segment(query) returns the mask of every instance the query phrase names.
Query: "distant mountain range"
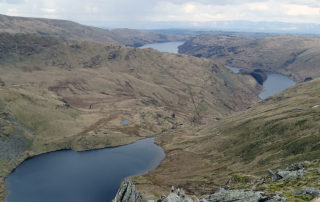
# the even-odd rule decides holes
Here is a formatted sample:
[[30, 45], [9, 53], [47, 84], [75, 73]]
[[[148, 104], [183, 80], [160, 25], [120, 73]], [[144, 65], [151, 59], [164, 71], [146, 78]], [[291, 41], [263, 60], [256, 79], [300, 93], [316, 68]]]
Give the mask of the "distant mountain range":
[[243, 32], [254, 32], [265, 33], [288, 34], [293, 34], [316, 35], [320, 35], [320, 24], [310, 23], [297, 23], [275, 22], [263, 22], [241, 21], [216, 21], [214, 22], [200, 22], [196, 23], [184, 22], [145, 22], [141, 25], [137, 25], [140, 29], [159, 30], [165, 31], [168, 33], [183, 33], [193, 31], [220, 31]]
[[184, 36], [172, 34], [161, 33], [143, 32], [138, 30], [130, 29], [105, 29], [83, 25], [72, 21], [51, 19], [37, 18], [15, 17], [3, 15], [0, 14], [0, 32], [17, 33], [23, 33], [38, 34], [44, 36], [53, 36], [63, 40], [87, 41], [91, 41], [101, 43], [109, 43], [126, 45], [131, 46], [141, 46], [145, 44], [150, 43], [185, 40]]

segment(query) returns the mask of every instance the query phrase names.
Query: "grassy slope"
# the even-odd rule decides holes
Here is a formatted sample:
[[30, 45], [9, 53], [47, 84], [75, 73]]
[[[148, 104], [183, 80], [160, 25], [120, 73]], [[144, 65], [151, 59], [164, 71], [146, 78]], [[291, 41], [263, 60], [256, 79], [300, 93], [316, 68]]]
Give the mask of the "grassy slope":
[[[294, 162], [317, 159], [320, 155], [320, 107], [314, 109], [313, 106], [320, 104], [320, 79], [315, 80], [292, 87], [280, 94], [274, 96], [245, 111], [236, 113], [215, 123], [209, 124], [203, 128], [191, 130], [180, 130], [173, 134], [164, 135], [158, 138], [158, 142], [165, 150], [167, 157], [157, 169], [144, 177], [135, 178], [139, 188], [151, 195], [159, 196], [166, 193], [167, 189], [172, 185], [184, 188], [190, 194], [195, 194], [199, 195], [212, 193], [217, 187], [226, 183], [228, 178], [235, 173], [256, 174], [266, 174], [266, 169], [284, 167]], [[159, 184], [163, 184], [159, 187], [152, 187], [151, 184]]]
[[169, 34], [151, 33], [142, 32], [137, 30], [124, 29], [120, 29], [108, 30], [82, 25], [74, 22], [63, 20], [59, 20], [36, 18], [12, 17], [10, 16], [0, 15], [0, 32], [19, 33], [33, 33], [40, 34], [44, 36], [55, 36], [61, 39], [66, 40], [70, 40], [91, 41], [105, 43], [118, 43], [126, 45], [134, 46], [138, 46], [149, 43], [185, 40], [186, 38], [185, 36]]
[[[0, 135], [1, 153], [0, 169], [1, 183], [4, 177], [25, 158], [38, 154], [59, 149], [68, 148], [79, 150], [126, 144], [142, 138], [157, 134], [170, 132], [172, 128], [179, 128], [188, 127], [204, 124], [238, 110], [243, 109], [258, 101], [253, 91], [247, 89], [249, 85], [246, 79], [232, 73], [222, 66], [207, 60], [193, 57], [163, 53], [149, 49], [145, 50], [114, 45], [105, 45], [88, 42], [77, 43], [63, 42], [55, 38], [30, 34], [0, 34], [0, 44], [2, 44], [0, 52], [0, 125], [2, 129]], [[129, 120], [129, 126], [121, 126], [121, 120]], [[0, 196], [4, 197], [5, 192], [2, 188]], [[175, 118], [171, 117], [174, 112]]]
[[201, 57], [209, 58], [227, 65], [236, 66], [252, 69], [256, 69], [258, 68], [282, 73], [290, 76], [297, 81], [302, 81], [307, 77], [315, 78], [320, 76], [319, 66], [320, 60], [320, 37], [287, 35], [256, 38], [247, 38], [229, 35], [219, 35], [215, 36], [211, 35], [203, 35], [187, 41], [180, 49], [181, 53], [184, 53]]

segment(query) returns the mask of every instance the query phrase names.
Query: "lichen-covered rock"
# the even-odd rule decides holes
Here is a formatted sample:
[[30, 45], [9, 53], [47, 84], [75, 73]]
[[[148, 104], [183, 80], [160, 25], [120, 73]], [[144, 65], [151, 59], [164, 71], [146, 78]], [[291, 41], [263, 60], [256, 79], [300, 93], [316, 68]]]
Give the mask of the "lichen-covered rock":
[[122, 183], [120, 189], [119, 189], [117, 194], [113, 202], [140, 202], [144, 201], [143, 198], [143, 196], [136, 190], [135, 186], [131, 181], [127, 180]]
[[279, 179], [293, 179], [302, 178], [304, 175], [304, 171], [302, 170], [293, 171], [281, 170], [282, 171], [278, 171], [277, 174], [278, 175], [282, 178]]
[[162, 200], [162, 202], [199, 202], [198, 198], [192, 199], [189, 197], [185, 196], [185, 194], [184, 190], [179, 188], [176, 191], [172, 186], [170, 193], [167, 197]]
[[286, 201], [286, 199], [278, 196], [278, 195], [273, 196], [267, 195], [263, 192], [258, 192], [250, 190], [226, 190], [222, 188], [219, 191], [202, 199], [201, 201], [206, 202], [222, 202], [241, 201], [253, 202], [264, 201]]
[[314, 197], [320, 197], [320, 190], [312, 187], [307, 187], [309, 188], [306, 188], [302, 190], [295, 193], [297, 195], [312, 195]]
[[268, 172], [272, 178], [273, 181], [284, 179], [296, 179], [301, 178], [303, 177], [305, 173], [304, 169], [304, 165], [301, 163], [296, 163], [298, 164], [293, 164], [293, 165], [285, 169], [281, 170], [280, 169], [275, 172], [275, 174], [272, 170], [268, 170]]

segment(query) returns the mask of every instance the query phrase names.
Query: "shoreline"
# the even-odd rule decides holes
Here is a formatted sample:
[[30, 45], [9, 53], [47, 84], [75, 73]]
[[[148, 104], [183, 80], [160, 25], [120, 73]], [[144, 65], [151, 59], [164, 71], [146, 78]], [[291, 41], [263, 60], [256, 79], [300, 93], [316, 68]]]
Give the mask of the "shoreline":
[[[102, 148], [100, 147], [96, 147], [93, 145], [92, 144], [92, 148], [88, 149], [82, 148], [84, 149], [76, 149], [71, 146], [71, 148], [59, 148], [55, 150], [51, 150], [45, 151], [39, 153], [33, 154], [29, 154], [27, 151], [22, 158], [17, 160], [17, 163], [11, 171], [7, 175], [3, 176], [4, 177], [0, 179], [0, 200], [5, 201], [6, 197], [7, 197], [8, 191], [6, 185], [6, 181], [7, 177], [15, 171], [20, 165], [26, 161], [31, 160], [29, 159], [35, 158], [41, 155], [55, 152], [64, 151], [65, 151], [86, 152], [91, 151], [106, 149], [119, 147], [128, 145], [133, 144], [136, 142], [145, 139], [154, 138], [157, 136], [154, 136], [150, 137], [142, 137], [132, 141], [129, 141], [126, 143], [115, 145], [106, 145], [106, 146]], [[85, 146], [83, 145], [77, 145], [81, 147]], [[161, 147], [158, 145], [157, 145], [157, 146]]]

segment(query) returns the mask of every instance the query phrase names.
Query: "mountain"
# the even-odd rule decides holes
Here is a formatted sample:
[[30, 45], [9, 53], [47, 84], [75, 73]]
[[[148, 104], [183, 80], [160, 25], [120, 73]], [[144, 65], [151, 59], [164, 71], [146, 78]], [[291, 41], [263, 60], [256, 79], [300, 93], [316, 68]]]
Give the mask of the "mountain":
[[263, 70], [278, 72], [289, 76], [298, 81], [304, 81], [307, 77], [315, 78], [320, 76], [319, 66], [320, 60], [320, 37], [305, 36], [287, 35], [273, 36], [253, 38], [237, 36], [232, 34], [230, 35], [202, 35], [194, 38], [188, 41], [179, 48], [180, 53], [182, 53], [199, 57], [209, 58], [227, 65], [241, 67], [253, 70], [256, 69], [265, 69]]
[[[127, 144], [143, 138], [165, 133], [171, 133], [179, 128], [190, 127], [197, 127], [218, 119], [232, 112], [245, 109], [258, 101], [253, 85], [256, 84], [252, 78], [234, 74], [223, 66], [210, 60], [176, 54], [163, 53], [150, 49], [140, 49], [118, 45], [98, 43], [87, 41], [67, 41], [54, 37], [37, 34], [9, 33], [0, 33], [0, 168], [1, 184], [3, 188], [3, 179], [20, 163], [27, 158], [46, 152], [64, 149], [85, 150]], [[122, 124], [123, 120], [128, 120], [128, 125]], [[1, 188], [1, 197], [6, 193]]]
[[[277, 95], [260, 102], [255, 106], [247, 110], [235, 113], [217, 122], [209, 124], [199, 129], [181, 130], [171, 134], [166, 134], [159, 137], [156, 142], [166, 151], [166, 158], [157, 169], [144, 176], [133, 178], [138, 190], [142, 190], [150, 195], [160, 196], [167, 193], [168, 189], [172, 185], [182, 188], [190, 195], [200, 196], [213, 193], [221, 186], [225, 185], [232, 176], [245, 185], [245, 189], [253, 189], [254, 185], [249, 182], [245, 176], [252, 175], [267, 175], [267, 169], [285, 168], [293, 163], [302, 162], [309, 160], [308, 167], [317, 165], [310, 164], [313, 160], [318, 159], [320, 155], [320, 97], [319, 93], [320, 87], [320, 78], [311, 81], [296, 85]], [[296, 200], [301, 196], [295, 196], [296, 189], [303, 189], [311, 185], [320, 188], [318, 182], [319, 175], [316, 170], [305, 175], [307, 178], [289, 180], [271, 184], [260, 184], [261, 191], [267, 190], [269, 194], [276, 194], [276, 191], [280, 191], [287, 197]], [[314, 181], [306, 180], [309, 176]]]
[[[182, 30], [205, 31], [212, 31], [235, 32], [249, 33], [252, 32], [260, 33], [281, 34], [290, 34], [315, 35], [320, 35], [320, 23], [295, 23], [283, 22], [261, 21], [232, 20], [222, 21], [218, 21], [192, 22], [185, 21], [181, 21], [175, 22], [176, 21], [162, 22], [164, 21], [150, 22], [136, 23], [133, 25], [128, 25], [125, 27], [140, 27], [143, 29], [164, 30], [168, 29], [177, 30], [177, 29]], [[112, 26], [116, 26], [116, 22], [115, 24]]]
[[10, 16], [0, 15], [0, 32], [17, 33], [32, 33], [39, 34], [45, 36], [54, 36], [63, 40], [67, 40], [90, 41], [104, 43], [119, 43], [124, 45], [133, 46], [140, 46], [145, 44], [150, 43], [185, 40], [188, 37], [180, 35], [167, 34], [148, 32], [144, 32], [136, 30], [128, 29], [121, 29], [109, 30], [88, 26], [82, 25], [71, 21], [50, 19], [38, 18], [12, 17]]

